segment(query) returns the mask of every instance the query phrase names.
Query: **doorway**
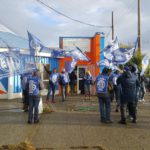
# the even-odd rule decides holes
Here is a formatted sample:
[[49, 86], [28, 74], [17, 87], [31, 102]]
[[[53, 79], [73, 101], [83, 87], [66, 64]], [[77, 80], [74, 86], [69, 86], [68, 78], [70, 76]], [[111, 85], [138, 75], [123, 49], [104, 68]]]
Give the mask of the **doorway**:
[[88, 66], [78, 66], [77, 69], [77, 93], [80, 94], [84, 94], [84, 80], [83, 80], [87, 67]]

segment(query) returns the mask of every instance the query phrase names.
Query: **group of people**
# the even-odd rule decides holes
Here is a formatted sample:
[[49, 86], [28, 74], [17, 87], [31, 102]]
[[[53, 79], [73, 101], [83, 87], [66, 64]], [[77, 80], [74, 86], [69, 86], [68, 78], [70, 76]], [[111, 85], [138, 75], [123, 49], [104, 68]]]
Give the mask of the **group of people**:
[[[99, 103], [100, 114], [100, 118], [101, 122], [106, 123], [112, 123], [111, 116], [111, 104], [115, 94], [116, 104], [116, 113], [120, 110], [121, 114], [121, 119], [118, 123], [126, 124], [126, 110], [128, 110], [128, 114], [131, 119], [132, 117], [132, 122], [136, 124], [137, 118], [137, 105], [138, 101], [144, 100], [145, 89], [144, 82], [144, 76], [139, 76], [137, 72], [137, 68], [133, 65], [129, 67], [125, 66], [123, 72], [117, 71], [119, 70], [113, 71], [107, 68], [104, 68], [101, 74], [98, 75], [95, 81], [94, 81], [93, 77], [88, 69], [83, 77], [84, 83], [84, 87], [85, 99], [91, 98], [91, 85], [96, 85], [96, 91]], [[34, 124], [39, 122], [39, 116], [38, 107], [40, 100], [40, 90], [42, 90], [44, 86], [38, 74], [38, 71], [33, 71], [32, 73], [28, 73], [21, 76], [21, 80], [23, 92], [23, 102], [24, 104], [23, 109], [28, 112], [28, 123], [31, 124], [34, 120]], [[54, 103], [56, 102], [55, 97], [56, 89], [59, 84], [61, 88], [62, 102], [66, 100], [68, 89], [69, 83], [70, 85], [71, 94], [75, 92], [75, 86], [77, 81], [77, 77], [74, 71], [70, 74], [63, 69], [61, 73], [57, 72], [56, 68], [53, 69], [53, 71], [48, 70], [44, 64], [44, 67], [49, 76], [49, 84], [48, 91], [46, 99], [46, 102], [50, 102]], [[34, 109], [34, 114], [33, 112]]]
[[115, 94], [115, 96], [117, 105], [116, 106], [116, 112], [118, 112], [120, 107], [121, 118], [119, 122], [119, 123], [124, 124], [128, 123], [127, 122], [125, 113], [128, 112], [128, 116], [131, 120], [132, 118], [132, 123], [136, 123], [137, 121], [137, 105], [138, 101], [144, 100], [144, 94], [146, 93], [145, 89], [144, 80], [144, 76], [139, 76], [138, 71], [137, 73], [137, 68], [135, 65], [125, 66], [123, 72], [119, 72], [118, 70], [111, 72], [111, 70], [107, 68], [104, 68], [101, 74], [96, 78], [96, 89], [99, 102], [100, 112], [100, 118], [101, 122], [106, 123], [112, 123], [111, 116], [111, 102], [113, 99]]

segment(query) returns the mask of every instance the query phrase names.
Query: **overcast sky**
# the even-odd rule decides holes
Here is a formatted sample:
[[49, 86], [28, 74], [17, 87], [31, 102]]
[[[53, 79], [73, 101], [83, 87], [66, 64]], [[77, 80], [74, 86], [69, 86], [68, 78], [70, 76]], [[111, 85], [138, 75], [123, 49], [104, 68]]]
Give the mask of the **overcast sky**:
[[[0, 0], [0, 30], [5, 31], [9, 29], [18, 35], [27, 38], [27, 30], [34, 34], [43, 42], [45, 46], [55, 47], [58, 46], [60, 36], [93, 36], [97, 32], [104, 32], [106, 36], [106, 42], [111, 39], [111, 29], [107, 28], [98, 28], [92, 27], [72, 21], [60, 15], [53, 11], [48, 9], [39, 3], [35, 0]], [[59, 11], [75, 19], [96, 25], [111, 26], [111, 12], [114, 11], [115, 33], [118, 38], [120, 43], [132, 43], [136, 41], [137, 35], [137, 0], [40, 0]], [[150, 0], [142, 0], [141, 9], [141, 15], [142, 37], [142, 44], [143, 52], [149, 53], [149, 57], [150, 55], [150, 19], [149, 15], [150, 13]]]

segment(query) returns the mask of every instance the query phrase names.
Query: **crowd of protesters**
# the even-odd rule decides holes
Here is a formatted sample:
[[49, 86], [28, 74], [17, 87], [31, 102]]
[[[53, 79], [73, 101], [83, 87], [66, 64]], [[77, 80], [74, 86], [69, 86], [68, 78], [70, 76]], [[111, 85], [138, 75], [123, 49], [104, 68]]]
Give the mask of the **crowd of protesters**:
[[[85, 97], [85, 100], [91, 99], [91, 85], [96, 86], [96, 91], [99, 103], [100, 117], [100, 121], [103, 123], [112, 123], [111, 114], [111, 102], [115, 99], [116, 103], [116, 107], [115, 111], [118, 112], [120, 111], [121, 117], [119, 123], [123, 124], [127, 124], [126, 117], [126, 112], [128, 112], [128, 118], [132, 119], [132, 123], [137, 123], [137, 106], [138, 102], [144, 101], [144, 96], [146, 92], [145, 83], [145, 79], [144, 74], [140, 76], [135, 65], [131, 66], [125, 66], [123, 70], [118, 70], [112, 71], [111, 69], [105, 68], [103, 69], [102, 73], [98, 75], [95, 81], [92, 75], [89, 70], [86, 70], [85, 74], [83, 77], [84, 84], [83, 85]], [[40, 90], [43, 89], [43, 84], [38, 74], [38, 71], [33, 71], [35, 72], [25, 74], [21, 76], [22, 89], [23, 99], [23, 107], [24, 111], [28, 111], [28, 123], [31, 124], [32, 122], [37, 123], [39, 122], [39, 114], [38, 110], [40, 99]], [[75, 89], [77, 82], [77, 76], [74, 71], [70, 74], [63, 68], [61, 73], [58, 73], [55, 67], [52, 71], [48, 70], [44, 64], [44, 70], [48, 73], [49, 79], [48, 94], [47, 92], [46, 101], [47, 103], [51, 102], [54, 103], [56, 102], [55, 97], [56, 92], [56, 88], [57, 88], [59, 84], [61, 88], [62, 102], [66, 100], [68, 91], [68, 87], [70, 84], [70, 90], [71, 94], [75, 93]]]

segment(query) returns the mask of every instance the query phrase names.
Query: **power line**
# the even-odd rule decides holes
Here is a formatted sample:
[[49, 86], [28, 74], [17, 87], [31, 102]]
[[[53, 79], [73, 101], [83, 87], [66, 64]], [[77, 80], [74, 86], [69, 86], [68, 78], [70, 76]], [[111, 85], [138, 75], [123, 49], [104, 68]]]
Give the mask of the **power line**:
[[53, 10], [53, 11], [62, 16], [76, 22], [86, 25], [98, 28], [110, 28], [113, 26], [106, 26], [98, 25], [90, 24], [86, 22], [81, 21], [73, 18], [59, 11], [45, 3], [40, 0], [37, 0], [37, 2], [46, 7], [49, 9]]

